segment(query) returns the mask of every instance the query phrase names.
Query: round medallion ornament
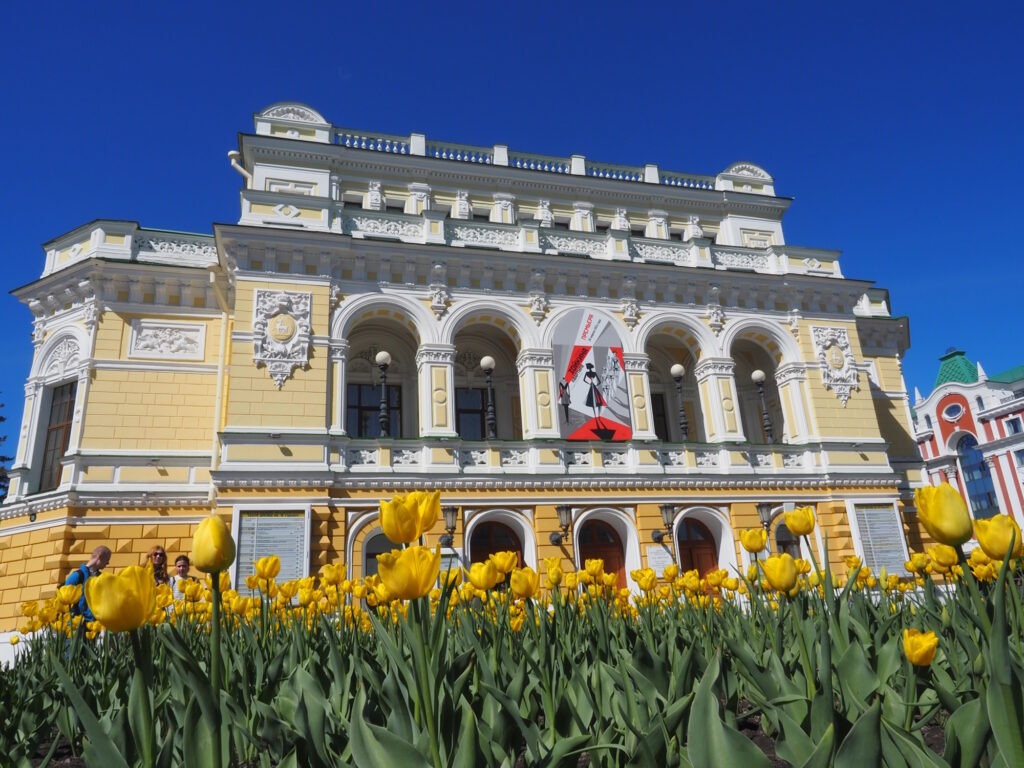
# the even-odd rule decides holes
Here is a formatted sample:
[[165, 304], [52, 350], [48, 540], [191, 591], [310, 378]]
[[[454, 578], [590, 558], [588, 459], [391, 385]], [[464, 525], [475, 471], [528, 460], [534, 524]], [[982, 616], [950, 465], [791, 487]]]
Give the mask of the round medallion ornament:
[[295, 320], [288, 314], [280, 313], [271, 318], [268, 324], [268, 334], [275, 341], [283, 343], [288, 341], [295, 336], [297, 328]]
[[842, 350], [836, 345], [830, 346], [826, 352], [826, 359], [830, 367], [835, 370], [842, 370], [845, 365], [845, 357]]

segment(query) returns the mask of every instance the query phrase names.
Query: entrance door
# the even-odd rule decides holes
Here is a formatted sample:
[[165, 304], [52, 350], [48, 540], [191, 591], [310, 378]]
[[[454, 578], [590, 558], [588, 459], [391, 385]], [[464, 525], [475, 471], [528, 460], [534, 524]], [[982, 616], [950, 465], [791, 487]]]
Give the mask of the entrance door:
[[695, 519], [685, 517], [677, 526], [675, 538], [679, 552], [679, 564], [682, 572], [697, 569], [702, 577], [707, 573], [718, 568], [718, 559], [716, 542], [707, 527]]
[[484, 522], [474, 528], [470, 541], [470, 562], [485, 562], [492, 554], [507, 551], [517, 552], [518, 564], [521, 568], [523, 561], [523, 546], [517, 534], [508, 526], [498, 522]]
[[619, 587], [626, 587], [626, 581], [624, 549], [620, 537], [613, 527], [602, 521], [593, 519], [586, 522], [579, 531], [578, 540], [580, 566], [583, 567], [587, 559], [602, 559], [604, 563], [604, 572], [609, 573], [616, 573]]

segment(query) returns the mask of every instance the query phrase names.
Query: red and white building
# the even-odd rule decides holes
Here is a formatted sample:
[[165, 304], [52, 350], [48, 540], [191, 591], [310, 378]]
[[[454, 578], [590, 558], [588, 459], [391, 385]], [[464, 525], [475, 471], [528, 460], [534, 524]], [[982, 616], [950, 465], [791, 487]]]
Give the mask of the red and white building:
[[943, 355], [933, 390], [926, 399], [916, 388], [913, 414], [915, 435], [924, 466], [923, 480], [934, 485], [946, 480], [961, 492], [975, 518], [983, 518], [1002, 513], [1010, 515], [1024, 526], [1024, 364], [992, 376], [987, 376], [981, 365], [971, 362], [962, 350], [950, 349]]

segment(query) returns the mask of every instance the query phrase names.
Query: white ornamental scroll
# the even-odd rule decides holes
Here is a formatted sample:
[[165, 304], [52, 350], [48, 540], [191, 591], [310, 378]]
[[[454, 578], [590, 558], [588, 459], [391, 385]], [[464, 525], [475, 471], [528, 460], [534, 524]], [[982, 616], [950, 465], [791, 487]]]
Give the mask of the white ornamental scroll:
[[827, 389], [832, 389], [845, 408], [853, 390], [859, 391], [859, 374], [851, 348], [848, 331], [841, 327], [811, 327], [815, 352], [819, 360], [823, 386]]
[[256, 290], [253, 326], [254, 364], [266, 366], [271, 377], [280, 389], [296, 368], [304, 367], [308, 364], [311, 329], [311, 293], [264, 290]]

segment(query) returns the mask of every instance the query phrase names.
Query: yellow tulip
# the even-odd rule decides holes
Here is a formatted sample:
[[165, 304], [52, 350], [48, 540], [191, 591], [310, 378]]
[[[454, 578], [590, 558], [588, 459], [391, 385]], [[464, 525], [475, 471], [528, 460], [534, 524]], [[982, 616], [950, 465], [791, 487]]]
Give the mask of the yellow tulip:
[[923, 553], [913, 553], [908, 561], [905, 562], [905, 569], [911, 573], [923, 573], [927, 565], [928, 559], [927, 555]]
[[846, 557], [845, 555], [844, 560], [850, 572], [855, 571], [860, 568], [862, 562], [860, 557], [855, 555], [851, 555]]
[[758, 553], [764, 550], [767, 542], [767, 532], [761, 527], [756, 529], [748, 529], [741, 532], [740, 537], [743, 548], [750, 553]]
[[82, 585], [66, 585], [58, 588], [56, 595], [58, 600], [66, 606], [70, 606], [78, 603], [81, 597], [82, 589]]
[[947, 570], [957, 563], [957, 552], [953, 547], [942, 544], [937, 544], [932, 546], [928, 550], [928, 554], [934, 563]]
[[565, 584], [568, 591], [573, 591], [577, 588], [578, 582], [578, 576], [576, 572], [570, 572], [565, 574]]
[[946, 481], [937, 486], [929, 486], [915, 490], [915, 503], [920, 521], [933, 538], [943, 544], [953, 546], [962, 544], [970, 539], [972, 535], [971, 519], [964, 501], [958, 492]]
[[442, 571], [440, 577], [441, 583], [445, 585], [450, 585], [454, 588], [459, 586], [463, 580], [463, 569], [460, 567]]
[[[1021, 539], [1021, 530], [1016, 521], [1006, 515], [998, 515], [991, 518], [976, 520], [974, 524], [974, 529], [981, 549], [993, 560], [1004, 560], [1009, 552], [1009, 557], [1014, 558], [1020, 557], [1024, 550], [1024, 544]], [[1013, 549], [1010, 553], [1011, 537], [1013, 541]]]
[[795, 560], [787, 553], [780, 555], [772, 555], [761, 563], [767, 580], [772, 588], [779, 591], [788, 593], [796, 584], [798, 572]]
[[31, 601], [26, 601], [21, 603], [21, 610], [23, 615], [30, 618], [36, 616], [39, 611], [39, 606], [38, 601], [33, 600]]
[[489, 559], [488, 561], [472, 563], [468, 576], [470, 583], [478, 590], [485, 591], [491, 589], [497, 584], [501, 577], [499, 572], [493, 561]]
[[663, 570], [662, 575], [662, 579], [668, 582], [672, 581], [679, 575], [679, 566], [674, 563], [666, 566]]
[[560, 558], [545, 558], [548, 589], [552, 589], [560, 584], [563, 578], [563, 572], [560, 566]]
[[601, 578], [601, 582], [605, 588], [614, 588], [618, 583], [618, 575], [615, 573], [604, 573]]
[[815, 526], [815, 518], [813, 508], [809, 506], [797, 508], [784, 514], [785, 524], [791, 533], [797, 536], [809, 535], [813, 530]]
[[998, 572], [995, 563], [991, 562], [980, 564], [972, 564], [971, 568], [977, 580], [982, 582], [993, 581], [997, 578]]
[[905, 629], [903, 637], [903, 650], [908, 660], [915, 666], [929, 666], [934, 658], [938, 643], [938, 638], [934, 632], [923, 633], [916, 629]]
[[275, 555], [267, 557], [263, 557], [257, 560], [254, 565], [256, 576], [262, 579], [269, 579], [274, 578], [279, 574], [281, 565], [279, 557]]
[[644, 593], [650, 593], [656, 588], [658, 579], [655, 571], [649, 568], [645, 568], [637, 571], [633, 571], [631, 574], [639, 587]]
[[532, 598], [536, 596], [539, 588], [539, 576], [532, 568], [528, 567], [514, 569], [511, 574], [510, 583], [510, 587], [512, 591], [517, 597], [524, 598]]
[[13, 646], [18, 644], [21, 638], [17, 635], [11, 635], [9, 639], [10, 644]]
[[338, 566], [333, 564], [325, 564], [322, 569], [320, 579], [322, 584], [329, 586], [337, 586], [341, 581], [343, 573], [342, 569]]
[[404, 495], [396, 496], [390, 500], [380, 502], [380, 523], [383, 531], [387, 538], [396, 544], [408, 544], [416, 540], [424, 533], [432, 529], [440, 514], [440, 491], [428, 492], [417, 491]]
[[604, 573], [604, 563], [603, 559], [587, 559], [585, 562], [585, 570], [593, 580], [597, 579]]
[[518, 553], [511, 551], [504, 551], [491, 554], [490, 558], [494, 563], [498, 571], [503, 575], [510, 573], [518, 566]]
[[137, 629], [146, 623], [156, 607], [156, 587], [151, 563], [147, 563], [146, 567], [130, 566], [115, 575], [104, 573], [85, 581], [85, 592], [88, 605], [96, 619], [110, 632], [120, 632]]
[[205, 573], [214, 573], [226, 570], [233, 562], [235, 558], [235, 544], [227, 527], [222, 518], [217, 515], [210, 515], [200, 523], [193, 538], [192, 551], [192, 563], [199, 570]]
[[[437, 582], [440, 570], [440, 550], [421, 546], [415, 546], [382, 554], [377, 556], [380, 580], [386, 588], [390, 597], [405, 600], [415, 599], [427, 595]], [[379, 598], [384, 597], [377, 586], [375, 590]]]

